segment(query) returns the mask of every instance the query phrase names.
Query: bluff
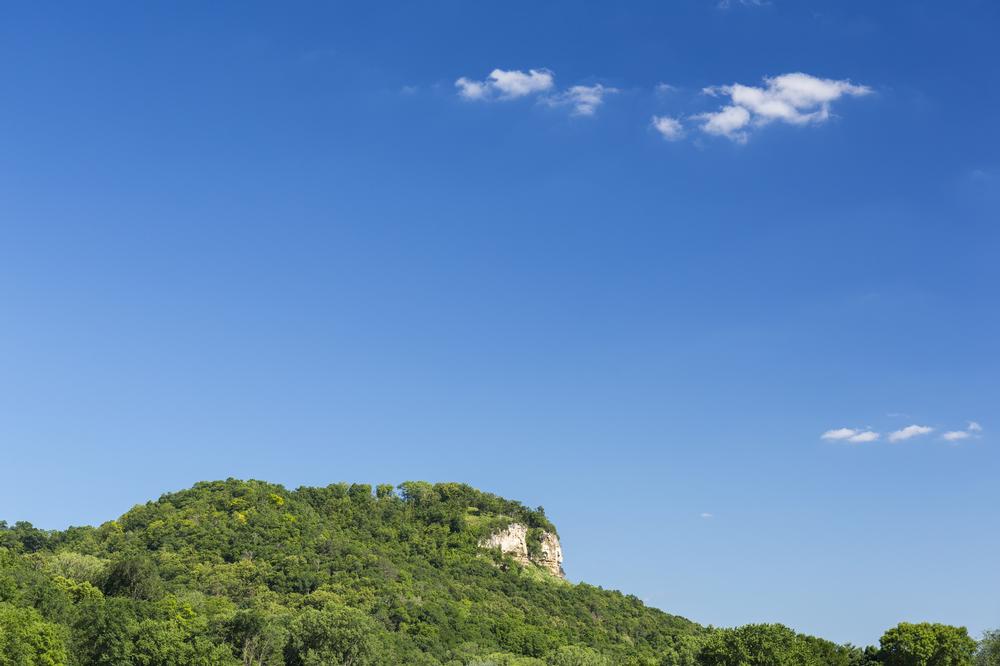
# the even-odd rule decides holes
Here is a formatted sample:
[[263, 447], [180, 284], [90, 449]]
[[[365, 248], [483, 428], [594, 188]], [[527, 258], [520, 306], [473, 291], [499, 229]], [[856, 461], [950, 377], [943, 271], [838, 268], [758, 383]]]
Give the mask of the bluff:
[[516, 561], [525, 566], [537, 566], [554, 576], [566, 578], [562, 567], [563, 555], [559, 538], [555, 533], [539, 529], [534, 534], [527, 525], [520, 523], [512, 523], [479, 542], [482, 547], [498, 549], [502, 553], [509, 555]]
[[34, 663], [83, 665], [116, 664], [302, 666], [310, 664], [453, 666], [608, 666], [612, 665], [661, 666], [689, 664], [707, 630], [685, 619], [646, 606], [634, 596], [564, 580], [558, 530], [542, 510], [458, 483], [409, 482], [398, 485], [339, 484], [293, 489], [260, 481], [231, 480], [204, 482], [138, 506], [99, 526], [43, 532], [26, 523], [0, 524], [0, 620], [17, 629], [0, 633], [28, 650], [49, 650]]

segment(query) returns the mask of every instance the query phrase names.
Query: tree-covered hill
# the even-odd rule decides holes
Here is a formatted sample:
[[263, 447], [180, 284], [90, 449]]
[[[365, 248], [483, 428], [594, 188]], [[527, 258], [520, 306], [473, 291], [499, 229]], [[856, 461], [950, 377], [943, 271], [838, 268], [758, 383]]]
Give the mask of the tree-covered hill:
[[[272, 665], [366, 664], [567, 666], [779, 663], [816, 665], [863, 663], [862, 651], [794, 633], [775, 624], [717, 632], [646, 606], [634, 597], [584, 584], [573, 584], [478, 545], [483, 538], [514, 521], [528, 526], [528, 535], [556, 531], [542, 511], [459, 484], [404, 483], [398, 487], [339, 484], [291, 491], [272, 483], [232, 480], [203, 483], [137, 507], [104, 525], [46, 532], [25, 523], [0, 524], [0, 666], [38, 664], [180, 666], [219, 664]], [[757, 651], [765, 661], [726, 661], [741, 650]], [[778, 653], [795, 656], [788, 661], [766, 661]]]

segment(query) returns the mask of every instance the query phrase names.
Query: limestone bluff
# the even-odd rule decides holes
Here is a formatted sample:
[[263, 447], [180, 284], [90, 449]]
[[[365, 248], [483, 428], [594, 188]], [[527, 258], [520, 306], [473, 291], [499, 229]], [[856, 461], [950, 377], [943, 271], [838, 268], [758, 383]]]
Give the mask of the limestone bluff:
[[557, 534], [543, 530], [539, 537], [539, 546], [533, 554], [529, 546], [529, 529], [524, 523], [510, 523], [506, 528], [493, 533], [479, 543], [481, 547], [499, 549], [502, 553], [510, 555], [513, 559], [523, 565], [535, 565], [555, 576], [565, 579], [565, 574], [562, 567], [563, 553]]

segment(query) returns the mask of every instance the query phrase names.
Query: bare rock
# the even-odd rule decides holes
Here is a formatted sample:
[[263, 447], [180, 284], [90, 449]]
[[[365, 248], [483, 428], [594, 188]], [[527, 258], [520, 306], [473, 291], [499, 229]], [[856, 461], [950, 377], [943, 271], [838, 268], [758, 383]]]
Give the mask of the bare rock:
[[511, 523], [506, 528], [492, 534], [480, 543], [481, 547], [498, 549], [523, 565], [535, 565], [560, 578], [566, 578], [562, 567], [563, 555], [560, 542], [556, 534], [549, 532], [542, 532], [539, 552], [532, 558], [528, 546], [528, 529], [526, 525], [519, 523]]

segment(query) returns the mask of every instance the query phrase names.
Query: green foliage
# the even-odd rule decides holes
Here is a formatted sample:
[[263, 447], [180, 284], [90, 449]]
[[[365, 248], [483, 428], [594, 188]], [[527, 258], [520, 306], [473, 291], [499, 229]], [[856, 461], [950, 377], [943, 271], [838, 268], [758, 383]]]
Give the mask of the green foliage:
[[107, 562], [95, 556], [71, 551], [62, 551], [44, 559], [43, 564], [48, 573], [77, 581], [86, 582], [99, 587], [105, 578], [105, 572], [107, 568]]
[[800, 634], [780, 624], [756, 624], [717, 631], [708, 639], [698, 655], [698, 663], [704, 666], [848, 666], [856, 657], [854, 649]]
[[225, 637], [243, 664], [282, 664], [285, 647], [288, 643], [288, 633], [284, 619], [279, 610], [256, 605], [236, 612], [226, 624]]
[[334, 664], [350, 664], [354, 666], [368, 666], [379, 662], [381, 656], [380, 635], [384, 630], [366, 613], [337, 604], [328, 604], [321, 609], [307, 608], [297, 614], [290, 626], [290, 637], [285, 650], [287, 666], [324, 666]]
[[1000, 630], [993, 630], [985, 632], [979, 644], [975, 657], [975, 666], [1000, 666]]
[[60, 666], [67, 663], [68, 656], [63, 637], [64, 631], [56, 625], [45, 621], [39, 612], [31, 608], [19, 608], [7, 603], [0, 602], [0, 666]]
[[[407, 482], [398, 487], [343, 483], [291, 491], [278, 485], [232, 479], [203, 483], [134, 508], [105, 525], [46, 532], [26, 523], [0, 524], [0, 665], [133, 666], [308, 666], [323, 664], [435, 666], [849, 666], [873, 665], [882, 655], [798, 634], [780, 625], [758, 625], [715, 631], [645, 606], [635, 597], [585, 584], [572, 584], [477, 545], [490, 532], [516, 521], [527, 525], [529, 549], [538, 550], [543, 532], [556, 532], [544, 512], [458, 483]], [[902, 625], [882, 639], [887, 664], [961, 665], [969, 661], [888, 661], [925, 642]], [[964, 630], [944, 627], [930, 631], [933, 654], [972, 654]], [[993, 638], [979, 664], [997, 666], [989, 657]]]
[[101, 588], [105, 595], [112, 596], [125, 596], [133, 599], [154, 600], [162, 595], [162, 584], [156, 565], [150, 558], [143, 556], [126, 556], [114, 562], [109, 568], [102, 581]]
[[547, 666], [614, 666], [608, 658], [591, 648], [573, 645], [568, 646], [563, 646], [554, 651], [547, 660]]
[[457, 483], [408, 482], [397, 487], [341, 484], [291, 491], [275, 484], [232, 480], [203, 483], [134, 508], [104, 525], [48, 533], [24, 523], [0, 527], [0, 600], [43, 621], [65, 645], [75, 666], [105, 665], [242, 664], [285, 666], [337, 663], [465, 666], [478, 660], [525, 665], [657, 664], [676, 648], [691, 656], [694, 648], [684, 640], [702, 636], [706, 631], [687, 620], [645, 607], [637, 598], [583, 584], [573, 585], [477, 546], [490, 531], [516, 521], [528, 525], [531, 542], [556, 529], [542, 511]]
[[926, 623], [915, 624], [903, 623], [885, 632], [881, 639], [880, 660], [888, 666], [971, 666], [976, 646], [975, 641], [969, 637], [966, 628], [940, 624]]

